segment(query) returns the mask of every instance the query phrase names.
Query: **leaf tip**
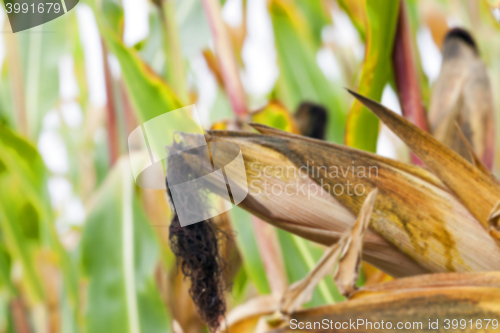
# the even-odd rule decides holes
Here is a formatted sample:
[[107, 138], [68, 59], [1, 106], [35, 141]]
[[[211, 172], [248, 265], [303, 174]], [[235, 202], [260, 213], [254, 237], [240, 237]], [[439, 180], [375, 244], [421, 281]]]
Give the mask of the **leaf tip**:
[[379, 103], [377, 103], [371, 99], [360, 94], [348, 88], [344, 88], [360, 102], [368, 108], [373, 111], [370, 106], [376, 105]]
[[269, 126], [253, 122], [249, 122], [248, 125], [259, 132], [259, 133], [263, 133], [263, 131], [270, 129], [272, 128]]

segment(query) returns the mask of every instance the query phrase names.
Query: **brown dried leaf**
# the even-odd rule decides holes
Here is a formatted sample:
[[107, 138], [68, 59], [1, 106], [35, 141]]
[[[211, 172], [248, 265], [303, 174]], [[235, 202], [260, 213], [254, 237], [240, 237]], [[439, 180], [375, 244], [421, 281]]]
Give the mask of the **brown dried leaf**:
[[369, 223], [377, 192], [376, 188], [368, 196], [362, 208], [358, 218], [352, 229], [346, 231], [339, 241], [326, 250], [314, 269], [310, 271], [306, 277], [290, 286], [285, 292], [280, 303], [280, 312], [286, 314], [292, 313], [302, 305], [311, 300], [315, 288], [322, 279], [333, 271], [338, 261], [338, 268], [334, 275], [335, 281], [340, 292], [345, 295], [350, 294], [354, 289], [354, 285], [357, 279], [359, 268], [363, 239], [364, 235]]
[[245, 303], [234, 308], [227, 316], [222, 326], [219, 330], [219, 332], [230, 333], [252, 333], [254, 332], [260, 318], [264, 316], [270, 315], [278, 309], [279, 299], [278, 294], [273, 294], [271, 295], [267, 295], [259, 296], [250, 300]]
[[[498, 328], [494, 329], [491, 324], [486, 328], [485, 318], [498, 318], [500, 314], [500, 288], [492, 286], [465, 286], [461, 287], [417, 289], [384, 294], [380, 294], [376, 297], [366, 297], [332, 305], [304, 310], [295, 313], [290, 317], [293, 324], [303, 323], [303, 327], [309, 332], [325, 332], [321, 327], [307, 329], [306, 323], [322, 322], [347, 323], [343, 328], [334, 327], [329, 331], [342, 332], [379, 332], [383, 331], [392, 332], [396, 331], [397, 322], [411, 322], [411, 331], [439, 331], [429, 327], [429, 323], [439, 321], [439, 328], [443, 328], [446, 319], [463, 318], [474, 323], [480, 320], [482, 324], [481, 329], [468, 326], [466, 330], [460, 330], [460, 332], [496, 332]], [[275, 333], [294, 332], [298, 330], [296, 326], [294, 330], [290, 324], [285, 327], [271, 331]], [[365, 320], [359, 327], [351, 327], [350, 322], [357, 322], [357, 320]], [[391, 329], [381, 330], [380, 323], [383, 318], [386, 328], [391, 323]], [[367, 320], [372, 323], [371, 327], [366, 325]], [[375, 321], [379, 324], [378, 329], [375, 328]], [[413, 326], [415, 323], [421, 323], [421, 326]]]
[[399, 138], [403, 140], [432, 171], [460, 198], [462, 202], [478, 220], [484, 227], [488, 228], [488, 217], [491, 210], [500, 199], [500, 187], [481, 171], [473, 166], [455, 152], [427, 133], [418, 128], [405, 119], [376, 102], [354, 92], [350, 91], [355, 97], [382, 120]]
[[224, 86], [223, 79], [219, 65], [217, 59], [213, 53], [210, 49], [205, 49], [202, 53], [203, 56], [208, 67], [214, 76], [219, 86], [222, 87]]
[[488, 223], [490, 227], [489, 229], [489, 233], [490, 235], [497, 243], [500, 247], [500, 201], [499, 201], [492, 210], [489, 217], [488, 218]]
[[363, 261], [361, 265], [361, 269], [364, 280], [364, 286], [369, 286], [379, 284], [393, 280], [394, 278], [387, 274], [370, 264], [365, 261]]
[[376, 188], [367, 197], [356, 222], [352, 229], [350, 235], [347, 235], [346, 242], [343, 246], [341, 257], [339, 261], [338, 267], [334, 277], [335, 282], [340, 293], [345, 296], [348, 296], [354, 292], [356, 288], [355, 284], [359, 275], [359, 268], [361, 261], [363, 242], [364, 236], [368, 227], [378, 191]]
[[[300, 165], [295, 164], [289, 158], [268, 146], [272, 140], [277, 139], [276, 145], [283, 141], [277, 137], [273, 138], [249, 133], [213, 131], [207, 134], [208, 142], [230, 142], [237, 143], [241, 148], [245, 162], [247, 183], [241, 186], [248, 186], [249, 195], [239, 206], [276, 226], [313, 241], [329, 246], [338, 240], [343, 232], [351, 227], [355, 221], [355, 214], [348, 209], [336, 198], [332, 196], [320, 186], [311, 178], [298, 176], [298, 169]], [[392, 246], [383, 237], [370, 230], [366, 236], [365, 253], [365, 258], [379, 267], [385, 268], [396, 276], [403, 276], [423, 273], [427, 271]], [[277, 195], [263, 193], [264, 187], [269, 189], [274, 186], [283, 188], [288, 185], [287, 189], [295, 195]], [[268, 173], [278, 167], [284, 170], [291, 170], [288, 177], [275, 177]], [[324, 156], [334, 156], [335, 152], [318, 152], [318, 149], [312, 149]], [[298, 189], [310, 189], [310, 196]], [[298, 209], [306, 202], [308, 209]], [[265, 168], [270, 177], [264, 176], [263, 172]], [[358, 198], [360, 207], [364, 198]], [[266, 128], [266, 126], [255, 125], [255, 127]], [[352, 159], [346, 156], [350, 165]], [[293, 136], [302, 139], [306, 138]]]
[[352, 295], [351, 299], [370, 296], [375, 296], [381, 293], [394, 292], [405, 290], [425, 289], [432, 288], [479, 286], [488, 287], [495, 287], [500, 288], [500, 272], [467, 272], [463, 273], [442, 273], [428, 274], [405, 278], [396, 279], [388, 282], [376, 285], [364, 287]]
[[488, 168], [481, 160], [477, 155], [473, 149], [458, 123], [455, 123], [456, 128], [458, 133], [466, 148], [468, 150], [469, 156], [474, 166], [485, 174], [490, 177], [491, 181], [497, 182], [498, 184], [498, 181]]
[[436, 3], [432, 2], [428, 2], [423, 5], [423, 11], [422, 15], [426, 25], [429, 27], [434, 43], [441, 49], [442, 49], [444, 38], [449, 28], [447, 21], [447, 15], [445, 11]]
[[493, 164], [495, 130], [494, 125], [494, 108], [491, 87], [486, 67], [479, 55], [476, 44], [473, 38], [466, 30], [456, 28], [448, 31], [443, 43], [443, 61], [439, 77], [434, 85], [429, 112], [429, 121], [432, 135], [464, 158], [469, 159], [468, 150], [456, 129], [455, 122], [457, 122], [476, 153], [490, 170]]
[[[393, 276], [407, 276], [431, 272], [462, 271], [483, 271], [500, 269], [500, 250], [484, 228], [440, 180], [424, 169], [350, 148], [283, 132], [260, 125], [253, 126], [266, 135], [226, 131], [208, 131], [206, 137], [210, 144], [227, 142], [237, 144], [240, 148], [244, 159], [246, 172], [236, 182], [238, 186], [248, 188], [249, 192], [241, 207], [274, 225], [303, 237], [325, 245], [331, 245], [339, 239], [343, 232], [353, 225], [367, 194], [355, 195], [340, 192], [338, 188], [346, 189], [348, 185], [360, 184], [368, 192], [375, 188], [379, 189], [378, 199], [375, 205], [370, 228], [367, 232], [363, 249], [363, 259]], [[361, 177], [350, 170], [353, 165], [366, 170], [366, 177]], [[317, 166], [337, 167], [338, 173], [333, 176], [328, 168], [328, 174]], [[477, 174], [477, 178], [486, 176], [452, 152]], [[270, 191], [274, 187], [284, 189], [281, 193]], [[367, 176], [370, 167], [374, 168], [372, 177]], [[452, 165], [450, 173], [456, 174], [456, 166]], [[199, 158], [191, 162], [199, 166]], [[342, 174], [340, 167], [350, 171]], [[230, 170], [237, 174], [239, 170]]]
[[286, 314], [292, 313], [301, 306], [311, 300], [314, 291], [318, 283], [326, 276], [332, 272], [338, 260], [338, 258], [345, 244], [346, 239], [344, 237], [339, 241], [327, 249], [315, 267], [308, 274], [305, 278], [292, 284], [285, 292], [280, 303], [280, 312]]
[[[249, 149], [244, 157], [251, 159], [246, 167], [248, 172], [253, 161], [261, 161], [262, 167], [280, 163], [286, 170], [288, 158], [282, 156], [292, 156], [295, 166], [305, 168], [306, 161], [314, 161], [317, 165], [336, 166], [349, 166], [355, 161], [357, 166], [377, 166], [378, 176], [367, 179], [352, 177], [351, 173], [334, 178], [308, 174], [317, 183], [345, 185], [347, 181], [363, 184], [367, 189], [375, 187], [379, 188], [379, 199], [376, 204], [371, 227], [386, 239], [421, 265], [434, 272], [451, 271], [474, 271], [495, 270], [499, 263], [494, 254], [486, 260], [485, 255], [489, 256], [488, 251], [499, 252], [498, 248], [478, 222], [446, 188], [442, 183], [426, 170], [368, 153], [346, 147], [292, 135], [260, 125], [253, 125], [258, 131], [273, 136], [236, 138], [232, 135], [231, 140]], [[294, 216], [289, 214], [284, 218], [278, 217], [277, 205], [270, 205], [270, 200], [274, 200], [284, 207], [297, 196], [300, 201], [308, 200], [309, 216], [326, 209], [335, 209], [337, 214], [346, 208], [357, 213], [362, 202], [358, 196], [332, 195], [336, 206], [331, 208], [325, 202], [322, 207], [314, 202], [318, 196], [309, 198], [298, 195], [277, 198], [271, 195], [262, 201], [259, 196], [252, 195], [251, 198], [259, 201], [260, 206], [253, 209], [269, 208], [266, 214], [274, 214], [272, 221], [281, 219], [290, 221]], [[373, 258], [374, 234], [369, 230], [365, 238], [363, 253], [364, 259], [394, 276], [405, 276], [412, 275], [409, 261], [387, 262], [397, 257], [387, 258], [383, 256]], [[312, 235], [317, 230], [332, 228], [336, 231], [348, 221], [344, 217], [337, 220], [331, 218], [321, 224], [316, 218], [297, 223], [279, 224], [278, 226], [307, 238], [320, 241]], [[376, 247], [378, 256], [383, 251], [390, 252], [391, 248], [380, 244]], [[262, 149], [257, 155], [253, 153], [251, 142]], [[315, 227], [314, 232], [310, 228], [298, 230], [297, 224]], [[489, 250], [485, 251], [479, 248], [479, 244], [487, 246]], [[272, 182], [273, 178], [265, 178], [261, 182]], [[273, 162], [273, 156], [278, 152], [279, 157]], [[251, 173], [247, 176], [255, 179], [256, 175]], [[404, 273], [397, 272], [399, 266]], [[477, 248], [470, 244], [478, 244]]]
[[490, 236], [494, 239], [499, 246], [500, 246], [500, 231], [492, 227], [490, 227], [489, 232]]

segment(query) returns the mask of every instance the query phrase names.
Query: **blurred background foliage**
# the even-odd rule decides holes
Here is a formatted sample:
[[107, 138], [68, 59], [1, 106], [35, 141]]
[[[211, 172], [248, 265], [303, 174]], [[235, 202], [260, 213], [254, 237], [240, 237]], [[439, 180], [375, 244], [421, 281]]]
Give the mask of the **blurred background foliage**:
[[[168, 245], [169, 208], [163, 191], [139, 189], [131, 178], [126, 136], [141, 123], [182, 106], [196, 103], [204, 128], [233, 128], [237, 121], [253, 121], [298, 133], [293, 115], [303, 101], [324, 105], [328, 114], [326, 140], [409, 161], [408, 151], [376, 118], [352, 99], [342, 88], [350, 87], [401, 113], [394, 72], [393, 47], [400, 10], [407, 14], [413, 56], [424, 107], [428, 106], [431, 87], [440, 70], [442, 39], [449, 27], [462, 26], [473, 32], [490, 74], [494, 91], [500, 90], [500, 23], [499, 3], [495, 0], [320, 0], [84, 0], [64, 16], [28, 31], [12, 34], [3, 8], [0, 12], [0, 126], [0, 332], [170, 332], [178, 326], [185, 332], [205, 332], [188, 295], [189, 284], [180, 274]], [[268, 225], [238, 207], [216, 219], [225, 230], [235, 230], [235, 242], [223, 245], [229, 264], [225, 277], [232, 286], [226, 295], [230, 309], [259, 294], [277, 293], [306, 275], [321, 255], [324, 248]], [[320, 283], [308, 307], [342, 300], [330, 278]], [[366, 265], [360, 284], [377, 282], [390, 278]]]

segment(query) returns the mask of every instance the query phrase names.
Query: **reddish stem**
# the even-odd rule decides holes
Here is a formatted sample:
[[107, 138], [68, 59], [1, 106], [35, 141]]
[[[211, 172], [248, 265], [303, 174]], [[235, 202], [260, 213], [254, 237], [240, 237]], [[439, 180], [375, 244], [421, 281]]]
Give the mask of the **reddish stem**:
[[220, 4], [218, 0], [203, 0], [202, 3], [209, 22], [214, 42], [216, 56], [218, 60], [222, 75], [224, 86], [232, 106], [234, 112], [237, 116], [242, 118], [246, 116], [248, 112], [246, 105], [246, 100], [241, 80], [239, 75], [239, 71], [232, 45], [231, 39], [222, 19]]
[[285, 270], [283, 256], [280, 245], [279, 245], [276, 232], [273, 226], [252, 215], [251, 220], [255, 231], [256, 239], [267, 277], [270, 288], [272, 293], [283, 293], [287, 286], [288, 282]]
[[16, 332], [21, 333], [30, 333], [31, 331], [30, 324], [28, 319], [28, 315], [24, 303], [20, 297], [16, 297], [11, 300], [10, 305], [10, 309], [14, 326]]
[[[417, 72], [413, 52], [411, 33], [406, 9], [405, 1], [401, 1], [399, 16], [393, 52], [393, 62], [396, 85], [402, 110], [404, 117], [420, 128], [428, 132], [428, 124], [425, 110], [422, 101], [422, 96]], [[412, 153], [411, 158], [412, 162], [417, 165], [425, 165], [416, 155]]]
[[127, 93], [125, 84], [122, 78], [118, 83], [120, 95], [122, 99], [125, 117], [125, 125], [126, 133], [131, 133], [139, 124], [137, 119], [131, 102]]
[[110, 166], [113, 166], [119, 156], [119, 148], [118, 135], [116, 113], [116, 108], [114, 98], [112, 78], [108, 62], [107, 56], [107, 52], [105, 44], [103, 40], [101, 40], [103, 59], [107, 100], [106, 104], [107, 122], [108, 141], [108, 145], [110, 156]]

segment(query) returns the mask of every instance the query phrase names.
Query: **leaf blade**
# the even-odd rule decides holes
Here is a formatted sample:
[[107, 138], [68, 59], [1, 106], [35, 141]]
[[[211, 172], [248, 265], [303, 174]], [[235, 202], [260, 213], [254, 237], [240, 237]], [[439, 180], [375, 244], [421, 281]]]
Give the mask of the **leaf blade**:
[[[363, 65], [360, 80], [358, 86], [358, 90], [376, 100], [381, 99], [383, 89], [390, 78], [389, 75], [392, 69], [392, 65], [391, 56], [399, 9], [399, 1], [390, 6], [380, 6], [380, 3], [375, 0], [368, 0], [364, 1], [367, 19], [367, 27], [365, 59]], [[351, 107], [347, 120], [346, 126], [345, 143], [349, 146], [368, 151], [375, 152], [378, 134], [378, 121], [359, 101], [354, 101]]]
[[[500, 190], [499, 186], [492, 182], [489, 177], [473, 166], [449, 148], [442, 144], [430, 135], [412, 124], [407, 120], [399, 116], [378, 103], [355, 92], [348, 91], [353, 95], [362, 103], [375, 114], [409, 146], [420, 159], [461, 199], [463, 203], [479, 221], [483, 226], [488, 227], [487, 223], [490, 212], [500, 198]], [[482, 196], [477, 196], [478, 190]]]

